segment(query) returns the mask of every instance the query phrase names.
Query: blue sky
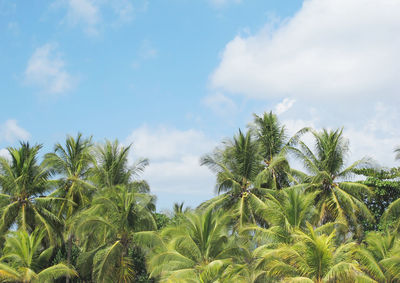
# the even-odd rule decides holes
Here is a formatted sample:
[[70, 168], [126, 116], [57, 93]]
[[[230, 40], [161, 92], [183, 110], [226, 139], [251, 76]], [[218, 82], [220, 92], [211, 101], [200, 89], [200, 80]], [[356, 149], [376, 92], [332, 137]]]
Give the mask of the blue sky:
[[166, 1], [94, 0], [17, 1], [0, 0], [0, 67], [2, 107], [0, 114], [0, 151], [22, 139], [44, 144], [44, 152], [52, 149], [54, 143], [63, 141], [66, 134], [75, 134], [80, 131], [98, 141], [117, 138], [124, 144], [134, 143], [131, 158], [148, 157], [151, 164], [144, 176], [158, 197], [159, 208], [170, 208], [175, 201], [183, 201], [193, 206], [213, 196], [214, 177], [207, 169], [199, 166], [198, 157], [211, 151], [222, 139], [230, 136], [251, 121], [252, 113], [274, 110], [292, 133], [303, 126], [335, 128], [343, 126], [352, 146], [349, 161], [368, 155], [384, 166], [395, 166], [393, 148], [400, 143], [399, 117], [400, 31], [400, 3], [393, 0], [312, 0], [305, 1], [257, 0], [172, 0]]

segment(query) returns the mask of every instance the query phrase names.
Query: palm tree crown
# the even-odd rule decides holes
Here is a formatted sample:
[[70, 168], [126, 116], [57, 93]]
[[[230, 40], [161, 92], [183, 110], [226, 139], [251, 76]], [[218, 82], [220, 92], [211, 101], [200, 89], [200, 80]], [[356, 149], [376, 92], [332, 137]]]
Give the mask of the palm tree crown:
[[374, 219], [361, 199], [370, 194], [370, 189], [365, 185], [359, 183], [343, 181], [352, 174], [352, 170], [362, 165], [366, 164], [364, 160], [360, 160], [345, 168], [345, 160], [349, 150], [348, 143], [342, 135], [342, 130], [329, 131], [324, 128], [321, 132], [311, 131], [315, 141], [315, 152], [311, 151], [302, 141], [298, 142], [300, 149], [291, 147], [292, 151], [299, 159], [303, 161], [304, 165], [311, 175], [305, 178], [305, 182], [308, 183], [308, 189], [320, 192], [316, 198], [320, 212], [320, 220], [322, 224], [332, 221], [337, 221], [348, 224], [354, 228], [358, 222], [357, 217], [362, 216], [370, 220]]
[[68, 275], [73, 276], [77, 275], [75, 271], [66, 265], [61, 263], [55, 265], [49, 266], [49, 261], [53, 251], [52, 247], [45, 249], [42, 245], [43, 233], [36, 230], [30, 235], [25, 231], [20, 230], [10, 235], [7, 239], [4, 250], [4, 254], [0, 259], [0, 278], [1, 282], [49, 282], [54, 282], [55, 279]]
[[64, 148], [61, 144], [57, 143], [54, 148], [54, 153], [49, 153], [45, 155], [45, 163], [55, 173], [60, 175], [58, 189], [52, 194], [66, 198], [70, 202], [64, 202], [59, 212], [64, 212], [64, 208], [68, 207], [67, 215], [71, 216], [75, 208], [79, 208], [88, 203], [90, 194], [93, 187], [90, 183], [86, 182], [90, 176], [92, 158], [90, 151], [92, 145], [91, 138], [85, 139], [82, 136], [79, 132], [75, 140], [72, 136], [67, 136]]
[[64, 201], [64, 199], [55, 197], [45, 196], [49, 189], [48, 184], [48, 179], [50, 175], [50, 171], [45, 167], [37, 163], [37, 156], [38, 152], [41, 148], [41, 144], [31, 147], [29, 143], [21, 142], [20, 148], [7, 148], [12, 160], [0, 157], [0, 182], [2, 193], [0, 196], [2, 201], [0, 234], [4, 233], [14, 224], [23, 229], [29, 231], [33, 231], [36, 225], [43, 225], [47, 232], [49, 238], [52, 242], [55, 236], [54, 232], [59, 232], [62, 226], [62, 222], [58, 217], [53, 214], [49, 208], [50, 203]]
[[238, 135], [231, 140], [225, 141], [224, 148], [217, 148], [213, 155], [206, 155], [201, 160], [201, 165], [206, 165], [211, 169], [217, 173], [217, 190], [219, 193], [224, 192], [223, 194], [201, 205], [202, 207], [217, 206], [233, 209], [233, 213], [239, 217], [239, 225], [243, 225], [246, 221], [255, 223], [257, 219], [256, 211], [263, 203], [261, 199], [265, 194], [269, 190], [255, 186], [255, 181], [258, 175], [263, 168], [261, 155], [259, 153], [259, 144], [253, 139], [250, 130], [245, 135], [239, 130]]
[[132, 180], [132, 178], [137, 176], [144, 171], [144, 169], [148, 164], [148, 159], [139, 159], [133, 166], [129, 166], [128, 161], [128, 156], [131, 145], [125, 147], [119, 144], [119, 143], [116, 139], [114, 142], [106, 141], [106, 143], [97, 147], [96, 151], [95, 174], [95, 183], [101, 186], [111, 187], [117, 185], [128, 185]]

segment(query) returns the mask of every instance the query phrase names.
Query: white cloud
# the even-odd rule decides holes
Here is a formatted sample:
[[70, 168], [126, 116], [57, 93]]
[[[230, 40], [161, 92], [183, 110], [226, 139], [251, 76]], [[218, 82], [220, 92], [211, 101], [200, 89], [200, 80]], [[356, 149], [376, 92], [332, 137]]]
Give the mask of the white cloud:
[[30, 133], [18, 125], [16, 120], [12, 119], [8, 120], [2, 124], [0, 124], [0, 140], [4, 140], [7, 142], [11, 143], [16, 141], [17, 140], [25, 140], [29, 139], [30, 135]]
[[205, 97], [203, 101], [204, 104], [216, 113], [220, 115], [226, 115], [233, 114], [231, 113], [237, 111], [237, 107], [235, 103], [228, 97], [222, 93], [218, 92], [213, 94], [212, 94]]
[[356, 160], [360, 159], [364, 157], [369, 157], [378, 162], [382, 166], [387, 167], [398, 166], [395, 161], [394, 146], [398, 144], [400, 146], [400, 135], [389, 137], [385, 137], [378, 135], [374, 132], [365, 131], [364, 129], [351, 128], [347, 129], [345, 127], [344, 135], [349, 138], [350, 143], [351, 159]]
[[5, 159], [10, 159], [11, 157], [7, 149], [3, 148], [1, 148], [0, 151], [0, 157], [7, 158]]
[[133, 131], [126, 140], [126, 143], [133, 143], [131, 160], [142, 156], [150, 159], [150, 164], [144, 174], [144, 178], [149, 181], [152, 191], [156, 193], [186, 194], [194, 196], [201, 196], [197, 201], [197, 205], [202, 200], [212, 197], [215, 180], [214, 175], [205, 167], [199, 165], [199, 160], [202, 155], [211, 152], [215, 146], [214, 142], [205, 136], [202, 132], [192, 129], [183, 131], [172, 128], [160, 126], [155, 128], [152, 128], [145, 125]]
[[287, 98], [285, 98], [282, 102], [276, 105], [275, 109], [275, 113], [278, 115], [282, 114], [287, 111], [292, 107], [296, 100]]
[[[400, 2], [396, 0], [306, 0], [300, 10], [293, 17], [277, 22], [269, 22], [259, 31], [252, 35], [239, 35], [227, 44], [222, 54], [220, 63], [211, 76], [211, 85], [214, 90], [254, 99], [272, 101], [283, 100], [274, 110], [283, 114], [282, 119], [292, 133], [304, 126], [335, 129], [344, 126], [344, 135], [349, 138], [351, 153], [349, 161], [361, 158], [366, 155], [372, 157], [384, 166], [395, 166], [393, 148], [400, 143], [398, 104], [400, 100], [400, 81], [397, 77], [400, 73], [400, 38], [398, 34], [400, 27]], [[296, 100], [295, 106], [288, 98]], [[309, 108], [313, 108], [312, 113], [307, 113]], [[310, 142], [310, 137], [304, 137]], [[284, 111], [291, 107], [291, 111]]]
[[53, 9], [62, 7], [67, 10], [66, 15], [62, 22], [64, 22], [72, 26], [81, 26], [85, 32], [90, 35], [97, 35], [103, 26], [116, 26], [123, 23], [130, 22], [133, 18], [136, 11], [145, 11], [148, 4], [148, 0], [139, 0], [135, 2], [135, 8], [133, 4], [134, 1], [126, 0], [59, 0], [52, 4]]
[[318, 99], [328, 101], [339, 101], [353, 99], [368, 99], [378, 95], [387, 98], [397, 98], [400, 87], [398, 76], [400, 72], [400, 38], [397, 33], [400, 28], [400, 1], [394, 0], [309, 0], [304, 2], [301, 10], [291, 18], [284, 21], [275, 29], [269, 24], [253, 36], [237, 36], [225, 46], [221, 62], [210, 79], [214, 88], [233, 93], [239, 93], [252, 98], [281, 98], [289, 96], [298, 99]]
[[351, 154], [357, 159], [368, 156], [379, 162], [380, 165], [388, 167], [394, 166], [398, 166], [395, 161], [394, 148], [400, 145], [400, 133], [398, 125], [400, 118], [400, 114], [398, 111], [397, 106], [391, 106], [381, 103], [376, 104], [374, 112], [370, 113], [370, 118], [366, 120], [364, 124], [359, 127], [356, 127], [350, 124], [345, 127], [344, 134], [347, 135], [350, 140]]
[[75, 80], [65, 69], [65, 62], [62, 58], [60, 53], [57, 50], [57, 45], [48, 43], [36, 49], [28, 62], [25, 72], [25, 79], [26, 83], [36, 86], [42, 89], [43, 92], [51, 94], [57, 94], [65, 92], [69, 90], [73, 87]]
[[97, 34], [97, 25], [100, 20], [99, 8], [95, 2], [91, 0], [67, 0], [68, 9], [66, 19], [70, 25], [77, 25], [82, 23], [85, 27], [85, 31], [89, 34]]
[[[134, 15], [134, 8], [131, 1], [129, 0], [113, 0], [115, 1], [111, 1], [111, 4], [115, 14], [116, 14], [118, 21], [123, 22], [128, 22], [132, 20]], [[144, 1], [143, 5], [147, 7], [147, 1]]]

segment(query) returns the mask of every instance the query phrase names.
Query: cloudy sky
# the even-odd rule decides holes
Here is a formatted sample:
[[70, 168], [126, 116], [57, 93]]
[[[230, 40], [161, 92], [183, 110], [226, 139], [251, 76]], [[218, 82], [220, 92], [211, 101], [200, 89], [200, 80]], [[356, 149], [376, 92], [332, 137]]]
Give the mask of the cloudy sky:
[[396, 0], [173, 0], [163, 1], [137, 0], [78, 0], [26, 1], [0, 0], [0, 89], [1, 97], [0, 126], [0, 154], [5, 155], [5, 147], [17, 145], [19, 139], [44, 144], [43, 152], [51, 150], [55, 142], [62, 142], [67, 134], [75, 135], [78, 130], [100, 142], [106, 139], [117, 139], [125, 144], [134, 143], [130, 158], [147, 157], [151, 162], [144, 175], [157, 197], [159, 209], [171, 207], [173, 202], [182, 201], [194, 206], [214, 195], [214, 177], [208, 169], [199, 166], [199, 157], [211, 151], [223, 139], [231, 136], [251, 121], [253, 114], [273, 110], [292, 133], [304, 126], [312, 126], [318, 129], [343, 127], [351, 146], [349, 162], [367, 155], [384, 166], [395, 166], [393, 148], [400, 143], [400, 1]]

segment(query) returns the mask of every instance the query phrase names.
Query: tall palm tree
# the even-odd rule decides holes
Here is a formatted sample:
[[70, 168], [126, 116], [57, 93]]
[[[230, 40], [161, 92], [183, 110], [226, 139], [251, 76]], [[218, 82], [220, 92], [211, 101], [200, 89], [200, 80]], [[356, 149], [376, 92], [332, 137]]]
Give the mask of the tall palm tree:
[[96, 157], [94, 177], [95, 183], [103, 187], [110, 187], [118, 185], [126, 185], [130, 184], [133, 178], [141, 174], [148, 163], [148, 159], [141, 159], [131, 166], [128, 163], [128, 156], [131, 145], [125, 147], [116, 140], [113, 143], [107, 140], [105, 144], [97, 147], [95, 153]]
[[216, 282], [223, 274], [226, 269], [233, 261], [233, 255], [237, 254], [237, 250], [233, 238], [229, 239], [229, 224], [230, 218], [219, 214], [211, 209], [195, 213], [188, 213], [183, 215], [184, 219], [176, 226], [163, 229], [160, 233], [150, 232], [137, 233], [136, 237], [136, 241], [144, 245], [151, 247], [152, 251], [149, 261], [149, 265], [151, 272], [151, 277], [160, 279], [160, 282]]
[[55, 279], [66, 276], [77, 276], [76, 272], [68, 266], [62, 263], [51, 265], [49, 263], [53, 251], [52, 247], [44, 249], [42, 245], [42, 240], [44, 235], [43, 231], [35, 230], [30, 236], [25, 230], [20, 230], [11, 234], [7, 238], [3, 256], [0, 259], [0, 282], [25, 282], [23, 283], [33, 282], [43, 283], [50, 282], [54, 282]]
[[261, 154], [264, 158], [264, 162], [269, 163], [275, 156], [280, 154], [282, 150], [285, 146], [288, 141], [288, 139], [285, 128], [284, 126], [281, 126], [276, 115], [271, 112], [266, 112], [261, 116], [254, 114], [254, 122], [250, 127], [259, 141], [261, 145]]
[[216, 186], [217, 192], [222, 194], [213, 199], [202, 204], [201, 207], [218, 206], [234, 210], [238, 217], [240, 226], [248, 222], [255, 223], [257, 219], [255, 212], [259, 207], [263, 205], [262, 198], [268, 190], [263, 188], [255, 187], [254, 184], [257, 176], [262, 169], [262, 157], [259, 153], [259, 144], [253, 139], [250, 130], [245, 135], [239, 130], [239, 134], [232, 139], [224, 142], [224, 147], [216, 149], [213, 154], [205, 156], [201, 158], [201, 165], [206, 165], [217, 174], [217, 181]]
[[[58, 217], [64, 217], [67, 223], [71, 222], [72, 217], [76, 212], [87, 205], [94, 190], [94, 186], [87, 181], [91, 168], [92, 158], [90, 151], [92, 145], [91, 138], [85, 139], [80, 132], [75, 139], [71, 136], [67, 136], [64, 147], [59, 142], [55, 145], [53, 153], [49, 153], [45, 155], [45, 164], [60, 177], [57, 182], [57, 189], [50, 195], [65, 198], [66, 201], [62, 202], [59, 208], [57, 207], [58, 213]], [[70, 233], [70, 225], [65, 225], [64, 227], [67, 244], [67, 263], [70, 263], [73, 240], [73, 234]], [[69, 282], [69, 278], [67, 278], [67, 283]]]
[[[78, 259], [78, 264], [83, 275], [90, 277], [96, 282], [128, 282], [133, 279], [134, 272], [131, 261], [128, 256], [128, 249], [132, 245], [134, 234], [140, 231], [156, 229], [156, 224], [151, 211], [148, 208], [148, 204], [153, 201], [151, 195], [134, 192], [125, 186], [116, 186], [104, 190], [93, 199], [92, 206], [81, 214], [77, 231], [78, 238], [85, 252]], [[93, 274], [87, 274], [90, 269]]]
[[53, 153], [46, 153], [44, 162], [50, 169], [60, 177], [58, 181], [58, 189], [51, 194], [62, 197], [70, 201], [68, 202], [64, 202], [59, 210], [60, 215], [66, 214], [67, 218], [71, 216], [75, 210], [80, 208], [88, 203], [91, 192], [94, 188], [93, 185], [88, 182], [92, 159], [90, 152], [92, 144], [91, 142], [91, 138], [84, 139], [81, 133], [78, 133], [76, 138], [69, 136], [67, 136], [64, 147], [59, 142], [55, 145]]
[[1, 213], [0, 235], [3, 235], [11, 226], [16, 225], [20, 228], [29, 232], [34, 230], [35, 226], [40, 225], [44, 227], [51, 242], [55, 241], [55, 235], [61, 231], [63, 223], [50, 209], [50, 205], [64, 200], [63, 198], [44, 196], [49, 192], [48, 181], [50, 174], [49, 169], [37, 163], [37, 155], [42, 146], [38, 145], [31, 147], [29, 143], [21, 142], [20, 148], [8, 148], [11, 159], [0, 157], [0, 179], [2, 204]]
[[292, 174], [296, 174], [298, 172], [290, 168], [289, 163], [286, 157], [289, 146], [295, 143], [303, 133], [309, 130], [308, 128], [304, 128], [297, 132], [293, 137], [289, 139], [284, 126], [280, 124], [276, 115], [271, 112], [265, 112], [262, 116], [254, 115], [254, 123], [249, 125], [256, 139], [260, 145], [260, 153], [263, 159], [264, 165], [264, 169], [258, 177], [258, 183], [265, 187], [276, 189], [280, 189], [289, 186], [290, 182], [295, 180]]
[[345, 160], [349, 151], [348, 142], [342, 135], [342, 129], [333, 131], [323, 130], [319, 132], [315, 131], [311, 131], [315, 141], [314, 152], [302, 141], [298, 142], [299, 148], [291, 148], [292, 152], [301, 160], [308, 171], [310, 175], [305, 181], [308, 185], [307, 190], [310, 190], [319, 192], [316, 198], [318, 207], [320, 212], [320, 223], [324, 224], [332, 221], [336, 221], [348, 224], [353, 228], [357, 225], [359, 215], [373, 221], [373, 217], [362, 200], [370, 193], [370, 189], [365, 185], [356, 182], [344, 181], [352, 175], [352, 170], [360, 166], [365, 165], [366, 160], [360, 160], [345, 168]]

